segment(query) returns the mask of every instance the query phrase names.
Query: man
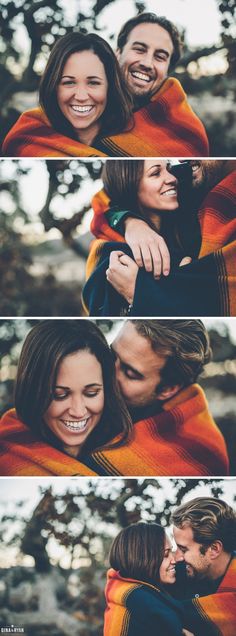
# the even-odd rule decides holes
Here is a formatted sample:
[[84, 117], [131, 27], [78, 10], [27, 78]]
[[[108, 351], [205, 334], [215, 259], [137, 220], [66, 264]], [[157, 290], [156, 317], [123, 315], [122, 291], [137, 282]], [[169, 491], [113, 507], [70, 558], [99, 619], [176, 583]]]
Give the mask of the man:
[[207, 137], [203, 125], [191, 109], [181, 85], [177, 79], [171, 77], [167, 79], [169, 69], [173, 69], [180, 58], [182, 46], [177, 28], [166, 18], [153, 13], [145, 12], [127, 21], [122, 28], [118, 36], [117, 58], [127, 85], [134, 98], [135, 113], [133, 127], [124, 133], [103, 139], [98, 149], [113, 156], [207, 156], [209, 152]]
[[[160, 280], [154, 280], [153, 276], [142, 268], [138, 268], [135, 262], [130, 257], [130, 250], [124, 248], [124, 256], [121, 251], [111, 251], [109, 266], [107, 272], [107, 279], [114, 290], [130, 304], [130, 315], [187, 316], [202, 315], [206, 316], [235, 315], [236, 311], [236, 271], [235, 267], [236, 249], [236, 216], [235, 212], [236, 200], [236, 160], [204, 160], [202, 161], [191, 161], [193, 177], [193, 205], [201, 206], [198, 212], [201, 235], [201, 245], [198, 259], [182, 268], [177, 267], [166, 277], [162, 276]], [[92, 295], [87, 298], [91, 316], [96, 312]], [[108, 259], [104, 259], [104, 270], [107, 266]], [[135, 223], [145, 223], [137, 219]], [[107, 306], [105, 315], [109, 315]], [[106, 255], [109, 249], [106, 245]], [[118, 241], [121, 236], [117, 234]], [[105, 292], [110, 292], [108, 287]], [[103, 225], [103, 236], [105, 230]], [[154, 233], [150, 228], [150, 233]]]
[[189, 627], [194, 633], [198, 631], [200, 623], [202, 623], [202, 629], [210, 624], [219, 630], [221, 636], [235, 636], [236, 628], [236, 512], [225, 502], [217, 498], [198, 497], [178, 507], [172, 515], [174, 537], [177, 545], [176, 562], [185, 561], [187, 577], [191, 581], [195, 581], [199, 593], [191, 603], [186, 603], [186, 611], [190, 622]]
[[202, 389], [194, 383], [196, 378], [210, 358], [210, 346], [206, 330], [201, 320], [126, 320], [112, 345], [116, 361], [117, 380], [122, 394], [130, 412], [133, 423], [133, 431], [130, 440], [122, 447], [95, 452], [85, 460], [86, 466], [99, 475], [205, 475], [226, 474], [228, 470], [228, 463], [224, 440], [212, 419]]

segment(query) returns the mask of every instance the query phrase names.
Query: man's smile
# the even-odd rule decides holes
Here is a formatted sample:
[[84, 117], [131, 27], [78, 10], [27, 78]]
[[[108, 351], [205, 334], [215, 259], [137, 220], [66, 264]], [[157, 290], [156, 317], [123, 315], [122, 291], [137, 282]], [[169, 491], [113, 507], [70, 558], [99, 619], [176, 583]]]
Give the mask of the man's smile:
[[134, 71], [130, 71], [131, 76], [135, 79], [146, 82], [146, 83], [150, 83], [154, 78], [146, 73], [140, 71], [132, 70]]

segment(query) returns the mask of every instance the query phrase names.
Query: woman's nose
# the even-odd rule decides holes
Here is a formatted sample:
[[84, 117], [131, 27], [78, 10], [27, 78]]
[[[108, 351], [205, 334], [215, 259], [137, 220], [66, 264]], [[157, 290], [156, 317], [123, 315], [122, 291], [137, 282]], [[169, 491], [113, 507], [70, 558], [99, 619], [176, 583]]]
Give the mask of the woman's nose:
[[77, 418], [83, 418], [87, 412], [87, 410], [83, 397], [79, 396], [71, 396], [71, 400], [70, 402], [69, 409], [68, 409], [70, 414]]
[[174, 175], [170, 173], [168, 169], [166, 167], [165, 176], [165, 183], [170, 184], [177, 185], [177, 179]]
[[78, 101], [83, 102], [87, 100], [88, 98], [88, 94], [87, 89], [83, 86], [78, 86], [78, 84], [75, 88], [74, 93], [75, 96]]

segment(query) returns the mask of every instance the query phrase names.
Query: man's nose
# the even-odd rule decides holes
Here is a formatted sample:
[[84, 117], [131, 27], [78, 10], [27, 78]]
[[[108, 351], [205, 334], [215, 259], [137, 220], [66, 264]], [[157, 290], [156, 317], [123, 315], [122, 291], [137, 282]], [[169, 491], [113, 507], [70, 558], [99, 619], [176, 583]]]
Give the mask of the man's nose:
[[153, 67], [153, 57], [151, 52], [147, 51], [146, 53], [142, 54], [142, 58], [140, 66], [146, 69], [152, 69]]
[[184, 561], [184, 556], [181, 550], [177, 547], [176, 551], [175, 552], [175, 561], [177, 562]]
[[120, 362], [118, 358], [116, 358], [115, 363], [115, 369], [116, 375], [117, 377], [120, 373]]
[[115, 362], [115, 366], [116, 380], [118, 383], [119, 385], [122, 378], [122, 374], [120, 362], [118, 358], [116, 358]]

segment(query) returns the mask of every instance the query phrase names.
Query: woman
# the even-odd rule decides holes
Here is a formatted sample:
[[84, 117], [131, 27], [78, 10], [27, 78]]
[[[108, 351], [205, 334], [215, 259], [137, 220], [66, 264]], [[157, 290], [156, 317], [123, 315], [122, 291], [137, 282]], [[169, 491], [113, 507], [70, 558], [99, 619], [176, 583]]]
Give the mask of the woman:
[[9, 132], [3, 144], [3, 151], [9, 156], [101, 156], [105, 156], [103, 152], [96, 150], [96, 141], [102, 136], [123, 131], [131, 121], [132, 107], [132, 101], [121, 76], [119, 65], [111, 48], [105, 40], [96, 34], [85, 34], [77, 32], [67, 34], [58, 40], [53, 48], [40, 83], [39, 96], [40, 107], [24, 113]]
[[87, 320], [45, 320], [35, 325], [25, 340], [19, 360], [15, 393], [15, 408], [4, 415], [1, 422], [0, 437], [2, 451], [0, 458], [0, 475], [62, 475], [81, 474], [82, 464], [78, 460], [91, 451], [109, 445], [109, 441], [117, 435], [115, 446], [122, 446], [129, 435], [130, 420], [116, 385], [113, 358], [105, 338], [96, 325]]
[[[170, 252], [171, 254], [171, 269], [176, 268], [190, 261], [199, 248], [199, 233], [196, 215], [190, 212], [187, 204], [189, 184], [190, 166], [180, 166], [180, 170], [187, 169], [187, 181], [184, 175], [185, 197], [185, 206], [179, 206], [179, 196], [182, 196], [182, 178], [179, 186], [176, 176], [170, 172], [171, 166], [169, 161], [148, 159], [144, 160], [106, 162], [103, 173], [104, 191], [96, 195], [93, 202], [95, 213], [91, 229], [100, 241], [94, 242], [89, 258], [87, 270], [88, 276], [94, 271], [84, 288], [84, 300], [90, 314], [115, 315], [132, 303], [135, 283], [127, 278], [125, 282], [125, 299], [113, 278], [111, 286], [106, 283], [106, 279], [111, 283], [112, 266], [108, 267], [110, 254], [114, 264], [126, 265], [128, 256], [133, 256], [134, 260], [128, 262], [135, 272], [144, 264], [148, 272], [153, 269], [155, 278], [159, 278], [162, 272], [166, 277], [170, 271]], [[129, 249], [122, 242], [124, 237], [113, 229], [119, 227], [120, 231], [124, 230]], [[105, 216], [110, 202], [112, 207]], [[113, 241], [119, 241], [118, 245]]]
[[190, 632], [183, 628], [184, 622], [184, 615], [181, 603], [173, 598], [164, 590], [163, 586], [173, 584], [176, 578], [175, 571], [175, 560], [170, 542], [163, 527], [154, 523], [141, 523], [131, 524], [121, 531], [113, 542], [110, 553], [110, 562], [111, 568], [108, 572], [106, 589], [105, 593], [107, 606], [105, 613], [104, 636], [132, 636], [130, 635], [141, 636], [146, 633], [150, 636], [159, 634], [167, 636], [191, 636]]

